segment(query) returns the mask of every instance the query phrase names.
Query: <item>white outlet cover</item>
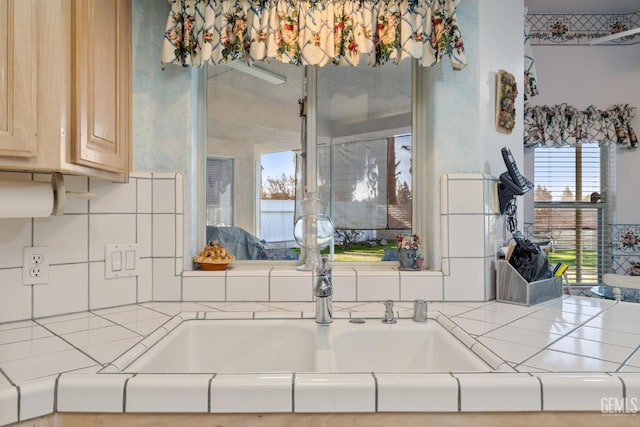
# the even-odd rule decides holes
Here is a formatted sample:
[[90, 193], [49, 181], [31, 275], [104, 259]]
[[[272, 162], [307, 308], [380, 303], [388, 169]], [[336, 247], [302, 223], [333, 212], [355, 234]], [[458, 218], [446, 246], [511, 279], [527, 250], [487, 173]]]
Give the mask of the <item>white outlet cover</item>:
[[124, 277], [139, 276], [138, 268], [139, 262], [139, 243], [129, 243], [127, 244], [110, 244], [105, 246], [105, 279]]
[[26, 285], [47, 284], [49, 281], [49, 255], [47, 247], [24, 247], [23, 252], [22, 284]]

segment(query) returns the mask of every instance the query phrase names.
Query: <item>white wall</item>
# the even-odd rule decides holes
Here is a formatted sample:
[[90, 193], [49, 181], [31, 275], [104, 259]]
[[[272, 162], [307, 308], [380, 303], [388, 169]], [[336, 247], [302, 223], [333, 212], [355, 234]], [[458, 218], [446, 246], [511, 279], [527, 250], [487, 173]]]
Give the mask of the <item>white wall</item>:
[[[640, 107], [640, 44], [625, 46], [551, 45], [533, 45], [533, 51], [535, 58], [540, 94], [529, 101], [533, 105], [553, 105], [565, 103], [582, 109], [594, 104], [598, 109], [606, 109], [615, 104], [628, 104], [636, 107]], [[617, 149], [616, 216], [614, 222], [620, 224], [640, 224], [640, 197], [635, 197], [640, 179], [640, 150]], [[640, 131], [640, 120], [638, 111], [631, 125], [636, 131]], [[533, 223], [533, 209], [527, 209], [525, 221]]]
[[[468, 65], [464, 70], [457, 72], [451, 70], [446, 61], [438, 67], [426, 70], [426, 91], [429, 99], [426, 114], [427, 125], [428, 177], [430, 184], [426, 192], [428, 203], [426, 210], [427, 224], [426, 239], [440, 242], [440, 176], [449, 173], [484, 173], [497, 176], [505, 170], [500, 151], [501, 146], [510, 146], [517, 160], [522, 161], [522, 121], [523, 97], [521, 92], [516, 101], [517, 125], [511, 134], [503, 134], [495, 130], [495, 82], [498, 71], [503, 69], [517, 76], [523, 76], [524, 62], [523, 29], [524, 21], [524, 0], [509, 1], [503, 0], [467, 0], [458, 6], [458, 18], [463, 35]], [[433, 269], [440, 269], [441, 247], [435, 247], [427, 256], [427, 265]]]

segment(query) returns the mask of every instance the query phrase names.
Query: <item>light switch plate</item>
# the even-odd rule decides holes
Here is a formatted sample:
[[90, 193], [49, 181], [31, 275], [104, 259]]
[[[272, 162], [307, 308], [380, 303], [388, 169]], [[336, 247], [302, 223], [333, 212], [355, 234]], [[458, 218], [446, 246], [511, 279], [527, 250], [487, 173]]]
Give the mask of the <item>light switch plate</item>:
[[135, 243], [130, 243], [126, 244], [111, 244], [105, 246], [105, 278], [109, 279], [113, 278], [137, 276], [139, 273], [138, 269], [139, 261], [139, 244]]

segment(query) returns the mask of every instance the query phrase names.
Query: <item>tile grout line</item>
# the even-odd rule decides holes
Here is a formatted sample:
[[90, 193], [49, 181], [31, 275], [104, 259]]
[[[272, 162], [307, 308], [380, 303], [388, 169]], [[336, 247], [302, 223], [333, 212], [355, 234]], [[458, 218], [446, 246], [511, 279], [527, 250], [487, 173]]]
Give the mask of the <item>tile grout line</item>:
[[626, 359], [621, 362], [619, 367], [617, 368], [615, 372], [620, 372], [620, 370], [627, 366], [634, 366], [632, 365], [628, 365], [628, 361], [638, 354], [640, 354], [640, 343], [629, 355]]
[[[77, 351], [84, 355], [93, 361], [98, 365], [103, 366], [102, 363], [83, 350], [72, 343], [66, 339], [61, 335], [59, 335], [52, 330], [48, 328], [43, 324], [38, 323], [40, 326], [48, 331], [54, 336], [71, 346], [73, 350]], [[46, 353], [36, 356], [31, 357], [36, 357], [48, 354], [54, 354], [60, 352], [54, 352], [52, 353]], [[68, 349], [63, 351], [69, 351]], [[27, 360], [28, 358], [22, 358]], [[86, 332], [84, 331], [78, 331], [81, 332]], [[38, 322], [34, 320], [34, 322]]]

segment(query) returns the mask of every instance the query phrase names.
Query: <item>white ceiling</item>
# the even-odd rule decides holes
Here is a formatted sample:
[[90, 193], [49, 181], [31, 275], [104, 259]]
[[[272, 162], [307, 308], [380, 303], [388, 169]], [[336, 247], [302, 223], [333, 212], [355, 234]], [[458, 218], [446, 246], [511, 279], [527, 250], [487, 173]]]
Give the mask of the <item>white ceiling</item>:
[[525, 6], [528, 7], [528, 13], [533, 14], [610, 14], [620, 13], [622, 14], [640, 11], [640, 0], [525, 0]]
[[[302, 96], [303, 67], [273, 62], [269, 63], [256, 63], [253, 67], [266, 69], [287, 78], [285, 84], [275, 85], [223, 65], [209, 66], [208, 105], [208, 135], [216, 135], [219, 139], [229, 141], [251, 141], [254, 145], [261, 145], [265, 151], [288, 149], [299, 146], [301, 121], [299, 114], [298, 101]], [[318, 135], [335, 137], [374, 132], [384, 129], [409, 129], [411, 121], [411, 61], [405, 60], [398, 65], [388, 64], [378, 69], [362, 63], [359, 68], [326, 66], [318, 69]]]

